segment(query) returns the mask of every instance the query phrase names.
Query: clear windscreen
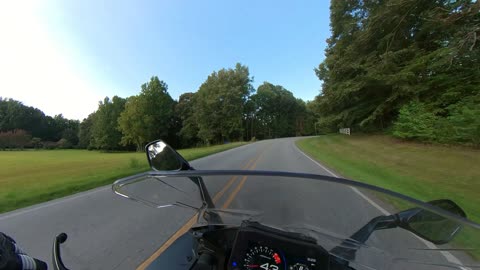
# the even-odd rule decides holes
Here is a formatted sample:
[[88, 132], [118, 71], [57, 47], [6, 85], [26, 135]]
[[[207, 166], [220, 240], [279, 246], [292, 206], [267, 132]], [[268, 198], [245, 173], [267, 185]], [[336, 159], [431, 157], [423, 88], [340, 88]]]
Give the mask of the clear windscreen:
[[[428, 211], [411, 201], [378, 191], [331, 182], [297, 177], [247, 175], [222, 175], [210, 176], [200, 175], [215, 206], [200, 210], [199, 224], [213, 223], [223, 225], [239, 225], [244, 221], [256, 221], [262, 224], [288, 231], [301, 233], [316, 239], [317, 243], [330, 252], [333, 256], [350, 261], [350, 265], [356, 269], [480, 269], [480, 227], [461, 220], [443, 216], [444, 212]], [[183, 191], [193, 192], [194, 182], [189, 177], [166, 176], [152, 181], [162, 180], [156, 191], [150, 184], [144, 191], [147, 197], [152, 196], [162, 204], [171, 203], [182, 206], [182, 200], [188, 200], [188, 205], [194, 205], [196, 199]], [[412, 209], [416, 210], [408, 213], [408, 228], [393, 226], [374, 230], [365, 241], [355, 235], [374, 219]], [[175, 198], [174, 192], [185, 195], [183, 199]], [[141, 196], [141, 190], [135, 189], [137, 196]], [[467, 217], [479, 214], [466, 212]], [[153, 178], [146, 177], [148, 182]]]
[[[238, 224], [243, 220], [248, 219], [288, 231], [299, 232], [315, 238], [321, 246], [330, 251], [342, 245], [347, 249], [358, 248], [351, 265], [356, 269], [451, 269], [480, 268], [480, 230], [452, 219], [445, 218], [429, 211], [422, 216], [433, 216], [424, 222], [412, 220], [411, 226], [428, 237], [441, 239], [449, 236], [457, 227], [461, 227], [448, 243], [437, 245], [403, 228], [380, 229], [373, 232], [364, 244], [350, 237], [377, 216], [394, 214], [409, 209], [419, 207], [415, 204], [387, 194], [362, 188], [311, 179], [270, 176], [211, 176], [203, 178], [207, 187], [214, 195], [216, 208], [213, 212], [218, 213], [225, 224]], [[351, 260], [341, 248], [335, 255]], [[345, 244], [345, 239], [351, 239], [354, 246]]]

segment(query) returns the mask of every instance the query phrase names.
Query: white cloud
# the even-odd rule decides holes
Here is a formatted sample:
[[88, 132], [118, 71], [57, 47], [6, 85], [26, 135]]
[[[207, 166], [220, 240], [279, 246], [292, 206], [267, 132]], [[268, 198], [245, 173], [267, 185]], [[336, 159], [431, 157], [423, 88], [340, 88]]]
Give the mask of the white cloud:
[[37, 107], [48, 115], [63, 114], [66, 118], [82, 119], [97, 108], [98, 101], [104, 98], [106, 92], [90, 80], [75, 67], [74, 48], [70, 48], [55, 40], [55, 35], [51, 29], [47, 29], [46, 24], [42, 17], [43, 7], [39, 5], [40, 1], [36, 2], [5, 1], [0, 3], [0, 96], [12, 98], [21, 101], [27, 105]]

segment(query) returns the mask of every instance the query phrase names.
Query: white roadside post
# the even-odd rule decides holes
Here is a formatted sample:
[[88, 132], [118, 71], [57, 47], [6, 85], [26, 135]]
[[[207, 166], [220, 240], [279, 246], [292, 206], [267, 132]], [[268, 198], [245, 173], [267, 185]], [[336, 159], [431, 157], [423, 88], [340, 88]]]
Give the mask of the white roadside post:
[[339, 133], [347, 135], [351, 135], [350, 130], [350, 128], [341, 128], [340, 130], [339, 128]]

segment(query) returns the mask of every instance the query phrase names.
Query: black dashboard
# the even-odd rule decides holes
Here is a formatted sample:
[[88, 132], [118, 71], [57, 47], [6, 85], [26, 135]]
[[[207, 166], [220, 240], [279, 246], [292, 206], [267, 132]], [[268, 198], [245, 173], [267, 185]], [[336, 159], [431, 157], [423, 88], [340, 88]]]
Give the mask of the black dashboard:
[[321, 247], [317, 245], [314, 239], [299, 234], [286, 232], [255, 223], [243, 226], [237, 232], [230, 257], [227, 267], [230, 270], [324, 270], [329, 269], [329, 253]]

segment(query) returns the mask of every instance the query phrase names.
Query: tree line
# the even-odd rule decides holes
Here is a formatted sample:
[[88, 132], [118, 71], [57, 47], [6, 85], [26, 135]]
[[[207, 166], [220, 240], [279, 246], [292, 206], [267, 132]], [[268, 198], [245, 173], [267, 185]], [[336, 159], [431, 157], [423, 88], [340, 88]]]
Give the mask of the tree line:
[[60, 114], [53, 117], [45, 115], [42, 111], [36, 108], [23, 105], [20, 101], [0, 97], [0, 149], [9, 148], [38, 147], [49, 148], [69, 148], [78, 144], [79, 121], [67, 119]]
[[347, 126], [354, 132], [382, 132], [401, 138], [432, 142], [480, 145], [480, 15], [480, 2], [467, 0], [452, 1], [448, 0], [379, 0], [375, 1], [347, 0], [331, 1], [330, 12], [331, 35], [327, 42], [324, 61], [313, 70], [322, 83], [322, 91], [312, 102], [303, 102], [282, 86], [266, 82], [254, 89], [248, 67], [237, 63], [234, 68], [222, 69], [211, 73], [196, 92], [183, 93], [176, 101], [169, 95], [167, 83], [156, 77], [142, 85], [140, 94], [126, 98], [107, 97], [99, 103], [98, 109], [81, 122], [67, 119], [60, 115], [49, 117], [36, 108], [24, 106], [20, 101], [0, 98], [0, 148], [20, 148], [24, 147], [65, 148], [73, 147], [106, 150], [138, 150], [147, 142], [161, 137], [175, 147], [187, 147], [223, 143], [231, 141], [261, 139], [334, 132]]
[[142, 85], [138, 95], [125, 98], [115, 96], [111, 98], [107, 97], [100, 101], [97, 110], [81, 121], [65, 119], [61, 114], [53, 117], [45, 115], [41, 110], [26, 106], [16, 100], [0, 98], [0, 148], [22, 148], [26, 147], [45, 148], [77, 148], [107, 150], [141, 150], [146, 142], [161, 138], [175, 147], [188, 147], [224, 143], [233, 141], [262, 139], [314, 134], [313, 104], [295, 98], [293, 94], [282, 86], [265, 82], [255, 90], [253, 86], [248, 67], [237, 63], [234, 68], [222, 69], [211, 74], [196, 92], [183, 93], [177, 101], [171, 97], [166, 83], [155, 76]]
[[452, 1], [448, 0], [431, 1], [427, 0], [381, 0], [377, 1], [347, 0], [349, 1], [331, 1], [330, 12], [331, 37], [327, 41], [326, 58], [315, 70], [319, 79], [323, 81], [322, 93], [316, 97], [314, 108], [319, 120], [318, 127], [324, 130], [335, 130], [342, 127], [351, 127], [354, 131], [371, 132], [385, 132], [401, 138], [444, 143], [457, 143], [480, 144], [480, 40], [480, 2], [467, 0]]

